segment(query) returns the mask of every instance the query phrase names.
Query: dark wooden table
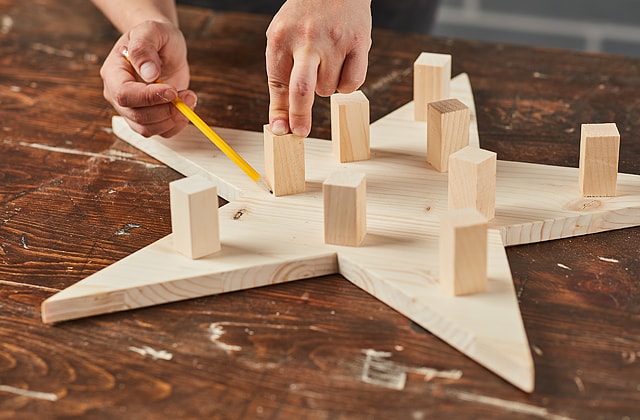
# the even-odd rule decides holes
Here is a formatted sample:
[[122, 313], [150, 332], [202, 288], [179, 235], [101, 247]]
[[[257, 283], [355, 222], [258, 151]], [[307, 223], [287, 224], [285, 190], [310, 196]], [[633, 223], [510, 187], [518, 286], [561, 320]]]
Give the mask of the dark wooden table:
[[[170, 232], [168, 184], [180, 175], [116, 138], [110, 131], [111, 107], [103, 100], [98, 68], [118, 34], [87, 0], [0, 1], [0, 418], [190, 418], [347, 419], [515, 418], [640, 419], [640, 229], [636, 228], [507, 249], [536, 368], [536, 391], [532, 394], [522, 393], [338, 275], [51, 325], [40, 322], [40, 304], [44, 299]], [[375, 32], [368, 77], [363, 89], [370, 100], [374, 120], [412, 99], [412, 63], [422, 50], [453, 54], [453, 73], [468, 72], [474, 89], [482, 147], [498, 152], [499, 159], [577, 166], [580, 124], [584, 122], [616, 122], [622, 134], [621, 171], [640, 174], [640, 63], [639, 59]], [[267, 118], [268, 98], [263, 54], [268, 18], [182, 8], [181, 16], [189, 43], [194, 88], [199, 94], [199, 112], [210, 124], [259, 131]], [[421, 367], [463, 371], [461, 379], [426, 378], [410, 372], [403, 390], [394, 390], [362, 381], [364, 349], [389, 352], [388, 370]], [[329, 138], [329, 101], [320, 98], [315, 107], [313, 137]]]

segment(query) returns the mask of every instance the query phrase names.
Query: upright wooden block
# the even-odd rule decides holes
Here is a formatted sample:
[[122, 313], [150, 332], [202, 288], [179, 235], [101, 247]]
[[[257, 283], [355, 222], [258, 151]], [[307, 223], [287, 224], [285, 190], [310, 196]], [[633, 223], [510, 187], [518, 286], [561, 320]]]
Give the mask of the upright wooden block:
[[369, 101], [361, 90], [348, 94], [335, 93], [331, 97], [331, 121], [332, 143], [333, 153], [341, 163], [365, 160], [370, 159], [370, 120]]
[[264, 144], [265, 176], [266, 180], [275, 196], [281, 196], [295, 194], [305, 191], [305, 167], [304, 138], [290, 134], [276, 136], [270, 130], [269, 125], [264, 125]]
[[428, 119], [427, 124], [427, 160], [438, 172], [447, 172], [449, 156], [453, 153], [469, 145], [470, 110], [466, 105], [457, 99], [449, 99], [445, 100], [428, 103], [427, 112]]
[[431, 102], [443, 100], [449, 98], [451, 74], [451, 55], [446, 54], [428, 53], [421, 53], [414, 63], [414, 109], [416, 121], [427, 121], [427, 104]]
[[441, 285], [455, 296], [484, 292], [487, 286], [487, 255], [488, 240], [486, 219], [475, 209], [460, 209], [450, 211], [442, 216], [440, 222], [440, 279]]
[[170, 199], [173, 245], [175, 250], [192, 259], [200, 258], [220, 250], [218, 207], [217, 187], [211, 181], [201, 176], [196, 175], [191, 177], [181, 179], [170, 183]]
[[323, 184], [324, 218], [324, 242], [330, 244], [352, 246], [359, 246], [366, 235], [366, 179], [364, 174], [350, 171], [340, 171], [329, 176]]
[[488, 221], [495, 217], [496, 175], [497, 157], [496, 153], [471, 146], [468, 146], [450, 155], [448, 167], [448, 210], [467, 208], [473, 208], [479, 211]]
[[579, 170], [579, 187], [583, 196], [603, 196], [612, 197], [616, 195], [620, 141], [620, 136], [615, 123], [606, 123], [602, 124], [581, 124], [581, 136]]

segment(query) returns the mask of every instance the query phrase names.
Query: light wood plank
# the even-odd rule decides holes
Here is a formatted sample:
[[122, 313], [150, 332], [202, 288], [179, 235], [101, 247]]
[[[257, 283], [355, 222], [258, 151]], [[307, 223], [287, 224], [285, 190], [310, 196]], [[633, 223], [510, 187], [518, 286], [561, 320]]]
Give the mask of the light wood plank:
[[[186, 259], [173, 250], [170, 236], [77, 283], [43, 302], [43, 320], [52, 322], [133, 308], [337, 272], [521, 389], [531, 392], [534, 382], [534, 368], [503, 243], [514, 245], [640, 225], [640, 176], [620, 174], [617, 197], [583, 199], [576, 183], [579, 169], [497, 161], [496, 216], [488, 228], [487, 292], [478, 295], [453, 297], [440, 288], [438, 259], [439, 216], [447, 212], [447, 174], [436, 172], [425, 163], [425, 123], [414, 121], [413, 101], [371, 125], [371, 160], [342, 164], [335, 161], [329, 141], [305, 139], [307, 189], [303, 193], [276, 198], [260, 188], [205, 140], [192, 126], [173, 139], [145, 138], [132, 132], [122, 118], [113, 118], [114, 132], [123, 139], [186, 174], [201, 173], [215, 181], [222, 196], [232, 202], [220, 209], [221, 252], [198, 260]], [[322, 182], [332, 173], [346, 168], [367, 174], [367, 234], [360, 247], [343, 247], [323, 243]], [[264, 165], [263, 134], [220, 128], [215, 130], [261, 173]], [[468, 76], [461, 75], [452, 80], [452, 93], [471, 109], [470, 144], [478, 144], [473, 101]]]
[[496, 169], [497, 157], [496, 153], [470, 146], [468, 146], [450, 155], [449, 162], [448, 195], [448, 206], [449, 210], [468, 208], [473, 208], [477, 210], [488, 220], [494, 219], [495, 213], [496, 189]]
[[349, 94], [336, 93], [332, 95], [330, 100], [331, 108], [331, 126], [333, 153], [338, 159], [338, 161], [343, 163], [370, 159], [370, 119], [369, 102], [362, 91], [356, 91]]
[[323, 184], [324, 220], [324, 241], [328, 244], [351, 246], [359, 246], [366, 234], [366, 179], [365, 174], [351, 171], [340, 171], [330, 175]]
[[266, 181], [275, 197], [305, 192], [305, 165], [304, 138], [290, 134], [276, 136], [271, 131], [267, 123], [263, 126], [264, 132], [264, 149], [265, 175]]
[[620, 144], [620, 135], [615, 123], [605, 123], [601, 124], [581, 124], [581, 135], [579, 169], [579, 186], [584, 197], [612, 197], [616, 195]]
[[485, 217], [474, 208], [463, 208], [449, 211], [440, 217], [440, 246], [439, 250], [440, 272], [440, 282], [443, 287], [454, 296], [458, 296], [485, 292], [487, 287], [487, 222]]
[[192, 259], [196, 259], [220, 251], [218, 213], [218, 199], [216, 186], [210, 180], [198, 175], [174, 181], [169, 184], [170, 191], [171, 218], [174, 250]]
[[451, 55], [425, 52], [422, 52], [414, 62], [414, 102], [415, 106], [414, 119], [417, 121], [427, 121], [427, 104], [431, 102], [438, 101], [450, 98], [451, 62], [452, 60]]
[[440, 172], [448, 172], [449, 155], [469, 145], [470, 110], [464, 103], [457, 99], [449, 99], [430, 103], [427, 105], [427, 162], [431, 164], [433, 168]]

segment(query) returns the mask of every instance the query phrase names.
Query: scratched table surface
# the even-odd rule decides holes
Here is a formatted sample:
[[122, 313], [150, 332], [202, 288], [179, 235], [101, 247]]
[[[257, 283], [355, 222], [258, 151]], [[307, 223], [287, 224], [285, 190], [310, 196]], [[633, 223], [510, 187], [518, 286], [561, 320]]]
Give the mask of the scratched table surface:
[[[507, 252], [536, 368], [535, 392], [526, 395], [337, 275], [50, 325], [40, 322], [40, 304], [44, 299], [171, 232], [168, 183], [182, 176], [115, 137], [110, 130], [111, 107], [103, 100], [99, 67], [118, 34], [87, 0], [0, 1], [0, 418], [128, 418], [321, 419], [534, 418], [640, 418], [640, 228], [510, 248]], [[374, 31], [368, 78], [363, 89], [370, 101], [374, 121], [412, 99], [412, 63], [422, 50], [453, 54], [453, 73], [468, 72], [474, 89], [482, 147], [498, 152], [498, 158], [577, 167], [581, 122], [617, 122], [622, 137], [620, 171], [640, 174], [640, 59], [403, 35]], [[199, 93], [199, 113], [212, 125], [259, 131], [267, 119], [268, 97], [263, 55], [268, 17], [219, 13], [184, 7], [179, 11], [190, 46], [193, 88]], [[330, 138], [330, 109], [327, 99], [318, 99], [314, 111], [314, 137]]]

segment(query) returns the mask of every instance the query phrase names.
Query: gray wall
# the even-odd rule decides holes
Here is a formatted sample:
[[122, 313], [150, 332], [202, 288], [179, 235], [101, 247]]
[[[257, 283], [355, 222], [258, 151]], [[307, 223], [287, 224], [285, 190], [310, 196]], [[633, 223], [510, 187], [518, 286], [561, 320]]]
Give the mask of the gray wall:
[[555, 47], [575, 50], [603, 52], [640, 57], [640, 0], [442, 0], [432, 33], [437, 36], [462, 38], [516, 44]]

